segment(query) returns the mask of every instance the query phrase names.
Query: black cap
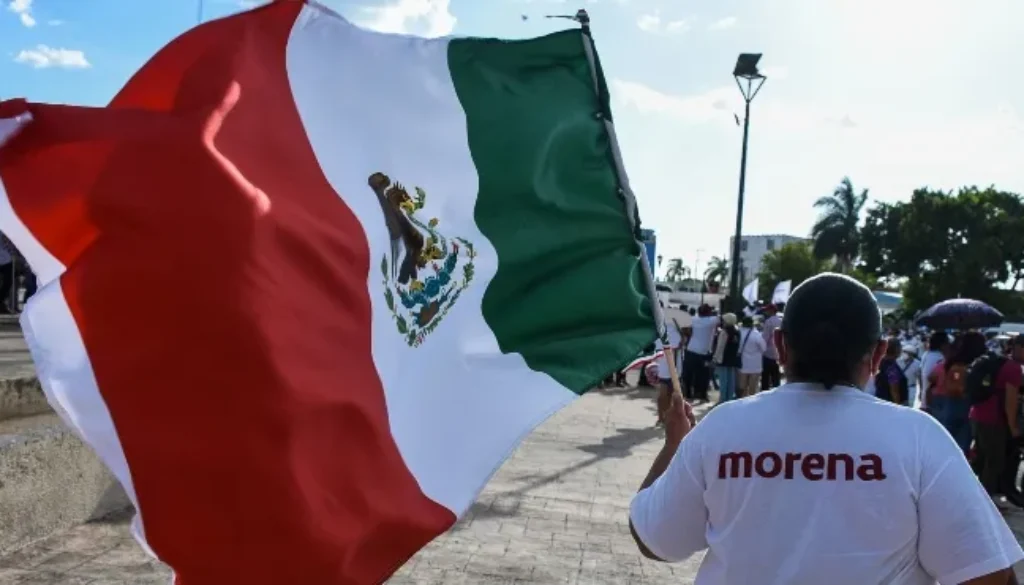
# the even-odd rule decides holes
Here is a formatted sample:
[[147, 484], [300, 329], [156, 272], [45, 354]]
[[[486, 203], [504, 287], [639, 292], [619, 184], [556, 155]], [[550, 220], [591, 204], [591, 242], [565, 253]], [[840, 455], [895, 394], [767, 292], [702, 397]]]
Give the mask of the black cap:
[[882, 337], [881, 315], [875, 297], [867, 287], [850, 277], [833, 273], [823, 273], [805, 281], [793, 290], [787, 302], [781, 327], [788, 347], [795, 353], [809, 357], [818, 356], [847, 361], [861, 357], [870, 352]]

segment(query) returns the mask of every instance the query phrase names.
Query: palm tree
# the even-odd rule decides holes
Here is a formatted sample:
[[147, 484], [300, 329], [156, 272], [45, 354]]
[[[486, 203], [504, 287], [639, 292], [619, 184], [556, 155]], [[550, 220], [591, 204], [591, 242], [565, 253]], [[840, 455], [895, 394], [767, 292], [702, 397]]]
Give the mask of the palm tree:
[[684, 265], [681, 258], [673, 258], [669, 260], [666, 275], [666, 281], [673, 283], [678, 282], [684, 279], [688, 276], [690, 271], [688, 267]]
[[729, 263], [727, 259], [715, 256], [710, 259], [706, 270], [704, 276], [705, 281], [717, 285], [729, 277]]
[[862, 190], [858, 195], [848, 177], [844, 177], [831, 195], [819, 198], [814, 204], [815, 209], [820, 210], [820, 214], [810, 233], [814, 241], [814, 254], [821, 259], [834, 258], [836, 269], [844, 273], [848, 273], [859, 254], [860, 240], [859, 222], [861, 213], [868, 197], [868, 190]]

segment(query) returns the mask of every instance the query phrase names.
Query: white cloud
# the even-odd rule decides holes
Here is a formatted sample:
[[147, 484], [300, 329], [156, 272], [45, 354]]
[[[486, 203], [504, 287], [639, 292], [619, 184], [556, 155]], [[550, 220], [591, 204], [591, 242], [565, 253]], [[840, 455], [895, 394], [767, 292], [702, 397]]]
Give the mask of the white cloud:
[[689, 23], [682, 19], [668, 21], [664, 21], [659, 12], [648, 14], [643, 14], [637, 18], [637, 25], [641, 30], [651, 33], [681, 33], [689, 30]]
[[27, 27], [32, 27], [36, 25], [36, 21], [32, 14], [32, 4], [33, 0], [11, 0], [8, 4], [8, 10], [12, 12], [18, 16], [22, 24]]
[[788, 67], [782, 66], [772, 66], [761, 69], [761, 73], [768, 78], [774, 80], [781, 80], [789, 77], [789, 71]]
[[723, 30], [734, 27], [737, 23], [737, 18], [732, 16], [728, 16], [720, 19], [710, 24], [708, 27], [709, 30]]
[[[946, 187], [969, 183], [1008, 185], [1019, 183], [1018, 163], [1024, 156], [1024, 119], [1011, 105], [1004, 103], [985, 111], [953, 117], [938, 115], [917, 117], [883, 109], [849, 112], [838, 106], [832, 110], [809, 104], [790, 104], [759, 98], [752, 106], [752, 124], [758, 136], [771, 136], [773, 153], [764, 155], [777, 170], [807, 164], [816, 169], [823, 166], [843, 167], [840, 172], [859, 176], [888, 193], [905, 193], [925, 183]], [[724, 86], [693, 95], [671, 95], [632, 81], [612, 80], [612, 94], [619, 106], [659, 120], [694, 126], [703, 124], [713, 131], [738, 133], [734, 115], [743, 116], [743, 104], [736, 87]]]
[[363, 18], [357, 19], [360, 25], [380, 32], [414, 34], [430, 37], [446, 36], [452, 33], [457, 19], [450, 12], [450, 0], [395, 0], [391, 3], [380, 6], [363, 8]]
[[719, 88], [697, 95], [682, 97], [666, 94], [641, 83], [612, 79], [612, 95], [625, 104], [644, 114], [661, 114], [686, 123], [704, 123], [718, 120], [727, 121], [732, 119], [731, 98], [736, 89], [727, 87]]
[[644, 14], [639, 17], [637, 21], [637, 26], [642, 30], [649, 32], [656, 31], [660, 26], [660, 16], [656, 14]]
[[89, 68], [91, 65], [82, 51], [60, 48], [53, 48], [40, 44], [36, 48], [21, 50], [14, 59], [15, 62], [29, 65], [36, 69], [40, 69], [53, 67], [73, 69]]
[[[668, 94], [641, 83], [616, 79], [611, 82], [612, 96], [622, 105], [648, 115], [660, 115], [685, 124], [715, 124], [735, 128], [737, 115], [742, 119], [744, 104], [738, 88], [734, 85], [723, 85], [697, 94], [681, 96]], [[844, 111], [833, 111], [807, 104], [791, 105], [759, 98], [753, 107], [752, 117], [759, 127], [766, 127], [789, 133], [814, 131], [830, 128], [850, 129], [858, 126], [851, 114]]]

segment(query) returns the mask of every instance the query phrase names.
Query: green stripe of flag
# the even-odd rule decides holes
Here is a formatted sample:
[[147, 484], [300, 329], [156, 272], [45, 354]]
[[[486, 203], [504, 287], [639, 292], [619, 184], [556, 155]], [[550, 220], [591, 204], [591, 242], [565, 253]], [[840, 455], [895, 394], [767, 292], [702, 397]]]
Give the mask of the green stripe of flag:
[[530, 368], [548, 374], [574, 392], [583, 393], [652, 343], [657, 335], [640, 250], [620, 196], [610, 141], [601, 114], [609, 115], [606, 91], [599, 100], [581, 31], [570, 30], [527, 41], [453, 40], [449, 46], [449, 66], [456, 91], [467, 117], [469, 147], [480, 179], [475, 215], [478, 226], [497, 251], [499, 267], [483, 298], [483, 314], [504, 353], [520, 353]]

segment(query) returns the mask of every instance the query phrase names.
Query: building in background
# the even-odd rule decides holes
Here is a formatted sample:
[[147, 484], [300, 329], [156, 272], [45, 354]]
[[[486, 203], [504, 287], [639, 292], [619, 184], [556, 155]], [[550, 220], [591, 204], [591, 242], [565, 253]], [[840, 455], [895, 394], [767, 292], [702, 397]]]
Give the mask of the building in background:
[[[767, 253], [790, 243], [810, 241], [809, 238], [779, 234], [772, 234], [768, 235], [746, 235], [741, 238], [740, 257], [742, 262], [741, 287], [752, 280], [761, 270], [762, 259]], [[729, 243], [729, 250], [724, 257], [731, 258], [735, 238], [731, 237]]]

